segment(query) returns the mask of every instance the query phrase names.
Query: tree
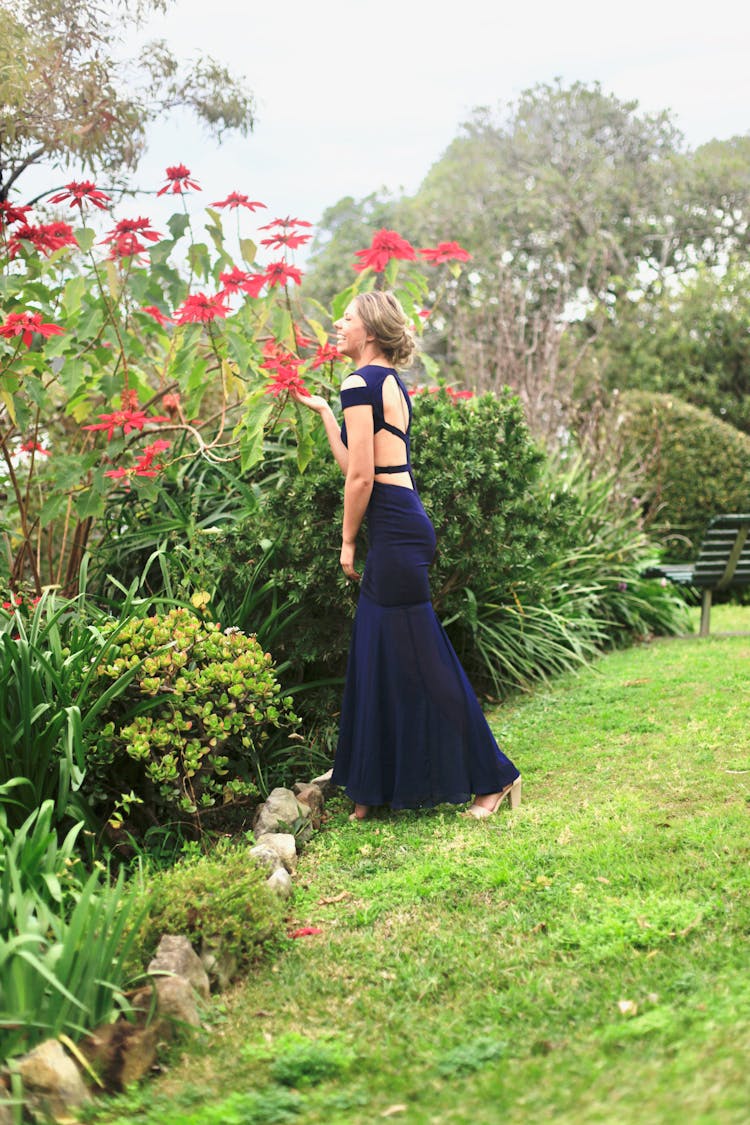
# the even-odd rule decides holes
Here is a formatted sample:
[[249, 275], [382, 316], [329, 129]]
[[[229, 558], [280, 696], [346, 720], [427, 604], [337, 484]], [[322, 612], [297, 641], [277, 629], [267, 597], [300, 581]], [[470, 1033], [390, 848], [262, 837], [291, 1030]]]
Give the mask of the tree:
[[2, 6], [2, 30], [0, 34], [0, 200], [6, 200], [23, 173], [34, 164], [51, 163], [59, 167], [73, 160], [90, 170], [105, 169], [114, 175], [135, 168], [144, 149], [147, 125], [158, 116], [177, 107], [190, 107], [217, 136], [230, 129], [245, 135], [253, 128], [254, 97], [214, 59], [201, 57], [188, 66], [181, 65], [163, 41], [151, 42], [135, 60], [118, 57], [117, 47], [125, 31], [140, 27], [149, 13], [165, 10], [169, 0], [138, 0], [120, 5], [114, 0], [73, 4], [65, 0], [7, 0]]

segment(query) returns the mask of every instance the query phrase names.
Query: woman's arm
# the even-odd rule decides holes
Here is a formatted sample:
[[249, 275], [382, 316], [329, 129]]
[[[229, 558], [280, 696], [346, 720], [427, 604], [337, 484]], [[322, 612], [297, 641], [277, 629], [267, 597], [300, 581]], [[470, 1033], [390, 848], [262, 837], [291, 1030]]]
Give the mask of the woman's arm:
[[360, 576], [354, 568], [355, 541], [371, 496], [374, 478], [374, 429], [372, 408], [368, 404], [347, 407], [344, 412], [348, 442], [348, 462], [344, 492], [344, 508], [340, 562], [348, 578], [358, 580]]
[[328, 402], [320, 396], [311, 395], [304, 396], [293, 391], [292, 396], [297, 403], [312, 410], [320, 416], [323, 422], [328, 441], [335, 460], [343, 473], [347, 474], [348, 458], [348, 450], [341, 440], [339, 425]]

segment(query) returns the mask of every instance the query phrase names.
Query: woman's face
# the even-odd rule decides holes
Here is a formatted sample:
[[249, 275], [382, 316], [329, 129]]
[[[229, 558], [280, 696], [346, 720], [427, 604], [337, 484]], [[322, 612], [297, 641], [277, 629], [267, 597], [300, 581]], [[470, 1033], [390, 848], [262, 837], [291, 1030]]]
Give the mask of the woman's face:
[[336, 347], [344, 355], [355, 361], [362, 355], [368, 340], [367, 332], [364, 324], [357, 309], [356, 302], [352, 301], [346, 309], [341, 319], [334, 323], [337, 334]]

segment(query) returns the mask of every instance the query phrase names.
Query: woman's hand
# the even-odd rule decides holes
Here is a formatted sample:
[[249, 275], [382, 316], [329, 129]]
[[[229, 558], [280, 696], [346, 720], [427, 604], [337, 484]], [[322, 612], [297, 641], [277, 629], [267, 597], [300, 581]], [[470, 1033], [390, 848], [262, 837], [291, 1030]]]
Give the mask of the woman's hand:
[[327, 409], [329, 409], [329, 404], [322, 396], [314, 395], [303, 395], [292, 388], [290, 392], [292, 398], [295, 402], [312, 410], [316, 413], [321, 414]]
[[354, 569], [355, 549], [355, 543], [351, 542], [343, 541], [340, 556], [340, 563], [348, 580], [360, 581], [360, 574]]

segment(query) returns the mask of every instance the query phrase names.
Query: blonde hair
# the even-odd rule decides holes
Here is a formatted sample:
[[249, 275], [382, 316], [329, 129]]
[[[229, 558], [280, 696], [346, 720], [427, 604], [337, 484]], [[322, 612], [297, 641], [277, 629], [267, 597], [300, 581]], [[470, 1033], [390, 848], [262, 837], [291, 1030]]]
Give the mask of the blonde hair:
[[392, 292], [379, 290], [358, 294], [354, 299], [357, 310], [368, 334], [372, 335], [383, 354], [395, 367], [408, 368], [414, 358], [416, 347], [413, 328], [400, 303]]

